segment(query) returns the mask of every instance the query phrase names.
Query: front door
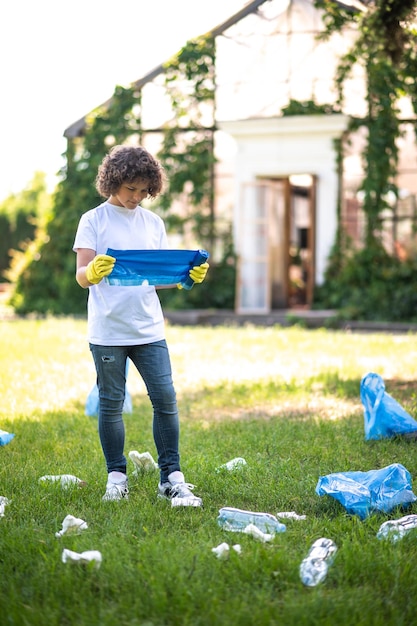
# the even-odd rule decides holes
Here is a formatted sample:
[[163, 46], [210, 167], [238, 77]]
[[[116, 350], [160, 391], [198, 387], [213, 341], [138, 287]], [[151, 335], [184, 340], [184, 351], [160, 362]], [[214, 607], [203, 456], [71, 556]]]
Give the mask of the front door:
[[242, 190], [236, 246], [238, 255], [238, 265], [236, 299], [236, 311], [250, 313], [267, 313], [273, 310], [290, 308], [309, 307], [312, 302], [314, 285], [315, 211], [315, 179], [307, 174], [276, 179], [270, 179], [244, 185]]

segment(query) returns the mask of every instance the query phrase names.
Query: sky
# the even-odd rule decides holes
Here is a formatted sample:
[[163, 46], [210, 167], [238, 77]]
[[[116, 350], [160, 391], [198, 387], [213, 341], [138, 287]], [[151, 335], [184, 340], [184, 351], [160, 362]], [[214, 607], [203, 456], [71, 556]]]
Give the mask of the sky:
[[0, 5], [0, 22], [3, 26], [0, 41], [0, 76], [2, 91], [0, 102], [0, 202], [12, 193], [18, 193], [29, 185], [36, 171], [46, 172], [48, 185], [52, 192], [57, 182], [56, 176], [63, 163], [62, 154], [67, 147], [63, 134], [66, 128], [112, 96], [115, 85], [127, 86], [171, 57], [190, 39], [206, 32], [219, 24], [247, 4], [247, 0], [81, 0], [14, 0]]

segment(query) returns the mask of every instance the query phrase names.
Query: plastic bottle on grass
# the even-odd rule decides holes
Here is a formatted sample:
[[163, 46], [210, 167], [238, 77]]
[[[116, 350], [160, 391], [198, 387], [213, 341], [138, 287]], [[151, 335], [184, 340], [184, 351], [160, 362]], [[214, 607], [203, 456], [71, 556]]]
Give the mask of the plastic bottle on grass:
[[9, 504], [10, 504], [10, 500], [7, 498], [3, 496], [0, 496], [0, 517], [4, 517], [5, 511], [5, 506]]
[[411, 530], [417, 528], [417, 514], [411, 514], [395, 520], [389, 520], [383, 523], [380, 527], [377, 534], [377, 539], [388, 539], [395, 542], [401, 539]]
[[311, 587], [318, 585], [320, 583], [326, 578], [329, 567], [333, 562], [337, 547], [331, 539], [325, 538], [320, 538], [313, 543], [306, 558], [302, 562], [300, 566], [300, 578], [304, 585]]
[[270, 534], [283, 532], [286, 530], [286, 526], [280, 522], [274, 515], [267, 513], [247, 511], [231, 507], [224, 507], [219, 510], [219, 515], [217, 519], [219, 526], [226, 530], [234, 532], [243, 532], [247, 526], [251, 525], [255, 526], [264, 533]]
[[63, 474], [61, 475], [45, 475], [39, 478], [39, 482], [46, 484], [49, 483], [54, 483], [59, 484], [65, 489], [69, 488], [77, 484], [80, 487], [86, 487], [86, 482], [71, 474]]
[[135, 472], [133, 473], [138, 473], [152, 471], [158, 468], [158, 464], [154, 460], [151, 454], [148, 452], [139, 453], [138, 451], [134, 450], [129, 452], [129, 456], [130, 460], [134, 463], [135, 467]]
[[88, 565], [89, 563], [93, 563], [93, 567], [97, 569], [100, 568], [102, 561], [102, 555], [100, 551], [94, 550], [88, 550], [81, 553], [76, 552], [68, 549], [64, 549], [62, 553], [61, 559], [63, 563], [79, 563], [83, 565]]
[[223, 470], [232, 471], [239, 469], [243, 467], [247, 464], [245, 459], [241, 457], [237, 457], [220, 466], [215, 470], [219, 472]]

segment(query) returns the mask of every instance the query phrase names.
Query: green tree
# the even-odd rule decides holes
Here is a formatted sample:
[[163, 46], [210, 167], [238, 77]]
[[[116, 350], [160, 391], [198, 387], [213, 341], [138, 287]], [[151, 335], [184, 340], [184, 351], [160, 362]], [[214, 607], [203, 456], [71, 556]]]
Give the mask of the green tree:
[[[94, 184], [98, 166], [110, 146], [128, 141], [143, 143], [145, 132], [141, 125], [141, 89], [116, 87], [113, 97], [105, 106], [97, 108], [87, 119], [82, 136], [68, 141], [65, 166], [54, 199], [52, 213], [44, 227], [38, 231], [36, 239], [15, 264], [15, 282], [11, 302], [17, 313], [79, 314], [85, 312], [87, 291], [83, 293], [75, 280], [75, 256], [71, 251], [77, 224], [82, 213], [98, 204], [102, 199], [97, 196]], [[214, 212], [213, 139], [214, 126], [208, 128], [203, 124], [200, 109], [211, 109], [211, 120], [214, 125], [214, 39], [203, 37], [187, 44], [165, 67], [165, 84], [172, 103], [174, 121], [162, 129], [163, 141], [159, 157], [168, 175], [169, 190], [151, 207], [165, 217], [168, 231], [180, 232], [186, 223], [192, 225], [202, 246], [210, 249], [215, 236]], [[226, 234], [223, 258], [214, 269], [212, 260], [210, 274], [215, 284], [230, 285], [234, 271], [234, 256], [230, 249], [230, 234]], [[223, 286], [216, 295], [206, 289], [195, 290], [187, 302], [196, 306], [215, 306], [219, 301], [233, 306], [233, 291], [228, 291], [227, 298]], [[183, 196], [186, 186], [191, 208], [188, 212], [179, 214], [172, 209], [173, 200]]]
[[214, 199], [214, 169], [215, 95], [215, 39], [210, 36], [204, 36], [187, 43], [185, 47], [165, 65], [165, 84], [175, 114], [173, 119], [166, 124], [162, 145], [158, 155], [166, 170], [169, 182], [168, 192], [161, 198], [161, 207], [166, 210], [171, 206], [173, 199], [183, 194], [188, 185], [187, 195], [191, 209], [188, 214], [174, 215], [171, 210], [167, 215], [168, 226], [173, 223], [180, 225], [192, 221], [193, 229], [198, 235], [198, 239], [205, 241], [208, 247], [212, 248], [215, 238]]
[[[366, 222], [362, 251], [353, 251], [339, 224], [339, 230], [326, 273], [324, 286], [317, 291], [317, 304], [349, 310], [349, 317], [388, 319], [401, 313], [404, 319], [413, 317], [416, 303], [415, 298], [409, 298], [410, 283], [405, 284], [403, 277], [413, 275], [384, 249], [382, 241], [383, 212], [392, 208], [386, 199], [393, 193], [397, 198], [398, 140], [401, 135], [401, 125], [399, 115], [399, 99], [403, 96], [409, 97], [417, 114], [417, 88], [416, 83], [417, 57], [416, 0], [369, 0], [344, 7], [331, 0], [315, 0], [315, 7], [323, 9], [326, 28], [324, 38], [335, 32], [341, 32], [348, 26], [354, 27], [358, 33], [353, 46], [342, 59], [337, 70], [336, 81], [339, 93], [339, 105], [343, 108], [345, 84], [356, 66], [363, 66], [366, 75], [367, 113], [364, 119], [352, 119], [350, 130], [355, 130], [362, 126], [366, 129], [366, 145], [362, 155], [364, 174], [361, 189], [364, 195], [363, 208]], [[395, 299], [403, 304], [395, 310], [381, 306], [381, 302], [393, 303], [392, 283], [396, 285]], [[411, 287], [415, 292], [417, 285]]]
[[80, 215], [103, 200], [97, 194], [94, 184], [98, 166], [111, 145], [124, 142], [129, 136], [138, 131], [138, 122], [132, 111], [138, 100], [138, 94], [132, 90], [116, 87], [110, 106], [105, 108], [99, 107], [89, 116], [84, 138], [67, 142], [66, 167], [61, 173], [62, 179], [58, 185], [53, 201], [53, 211], [43, 227], [38, 231], [36, 239], [19, 260], [11, 303], [18, 314], [26, 314], [31, 312], [55, 314], [77, 314], [85, 312], [87, 293], [83, 291], [75, 281], [75, 254], [71, 251]]
[[42, 172], [36, 172], [27, 187], [19, 193], [8, 196], [0, 205], [0, 273], [8, 281], [10, 277], [10, 268], [16, 257], [24, 251], [35, 237], [38, 228], [46, 220], [51, 208], [51, 195], [47, 192], [46, 175]]
[[390, 207], [387, 201], [387, 193], [398, 191], [395, 182], [398, 164], [398, 152], [397, 141], [401, 133], [398, 106], [399, 98], [407, 94], [414, 104], [417, 114], [417, 90], [415, 78], [417, 59], [416, 0], [385, 0], [381, 2], [371, 0], [353, 5], [360, 8], [341, 8], [340, 4], [330, 0], [315, 0], [315, 6], [324, 10], [325, 38], [335, 32], [340, 32], [349, 25], [354, 26], [358, 35], [352, 47], [342, 59], [337, 70], [336, 81], [339, 93], [339, 104], [343, 106], [345, 84], [356, 66], [360, 65], [365, 69], [367, 80], [367, 114], [365, 119], [353, 119], [351, 131], [363, 125], [367, 130], [367, 143], [363, 155], [365, 174], [362, 185], [364, 196], [363, 208], [367, 219], [364, 245], [373, 247], [380, 244], [381, 213]]
[[11, 223], [9, 217], [4, 213], [0, 209], [0, 267], [1, 277], [0, 282], [6, 281], [5, 272], [10, 268], [11, 256], [11, 239], [12, 241]]

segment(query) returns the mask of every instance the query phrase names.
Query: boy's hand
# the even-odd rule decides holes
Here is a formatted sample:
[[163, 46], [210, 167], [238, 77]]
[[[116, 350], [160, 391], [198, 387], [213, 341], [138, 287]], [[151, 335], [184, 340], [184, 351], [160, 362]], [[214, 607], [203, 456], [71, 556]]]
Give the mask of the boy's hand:
[[86, 277], [88, 281], [92, 284], [97, 284], [106, 276], [110, 274], [113, 269], [116, 259], [111, 256], [103, 254], [95, 256], [93, 260], [87, 265], [86, 270]]
[[[194, 283], [202, 283], [205, 278], [209, 268], [208, 261], [199, 266], [195, 266], [189, 271], [189, 275], [191, 279], [192, 279]], [[181, 283], [178, 283], [177, 286], [178, 289], [183, 289]]]
[[189, 275], [194, 282], [197, 283], [202, 283], [204, 280], [207, 274], [209, 268], [209, 264], [210, 263], [206, 262], [199, 266], [195, 266], [190, 270]]

